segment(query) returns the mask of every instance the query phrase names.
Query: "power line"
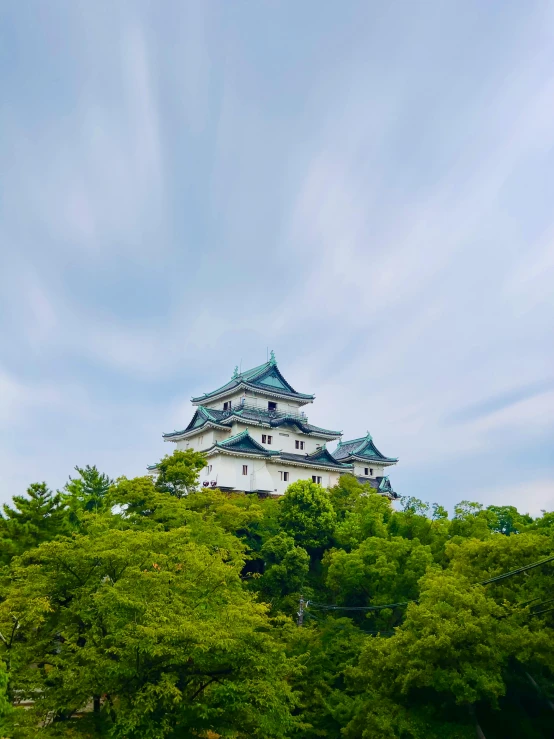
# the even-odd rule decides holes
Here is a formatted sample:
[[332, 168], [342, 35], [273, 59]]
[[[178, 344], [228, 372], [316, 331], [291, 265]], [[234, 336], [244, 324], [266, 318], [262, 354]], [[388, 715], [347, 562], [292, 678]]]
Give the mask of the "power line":
[[[381, 605], [363, 607], [330, 605], [326, 604], [315, 603], [311, 601], [302, 601], [301, 606], [317, 608], [321, 610], [336, 611], [377, 611], [389, 608], [401, 607], [405, 607], [412, 603], [418, 603], [418, 600], [413, 599], [408, 601]], [[554, 555], [545, 559], [499, 575], [476, 584], [483, 586], [497, 582], [515, 575], [519, 574], [548, 563], [554, 560]], [[546, 611], [533, 612], [533, 616], [552, 610], [551, 608]], [[544, 605], [541, 603], [535, 606]], [[544, 603], [550, 602], [546, 600]]]
[[[535, 609], [548, 604], [554, 601], [554, 598], [552, 598], [536, 603], [531, 608]], [[527, 604], [520, 604], [521, 606], [525, 606]], [[532, 614], [535, 611], [531, 611]], [[537, 599], [534, 600], [538, 600], [538, 597]]]
[[[395, 635], [393, 631], [369, 630], [361, 628], [360, 631], [366, 634], [374, 635], [389, 636]], [[305, 610], [303, 615], [315, 620], [319, 624], [323, 623], [318, 618], [308, 610]], [[342, 625], [337, 624], [337, 627], [342, 629], [349, 628]]]
[[535, 616], [554, 611], [554, 608], [549, 608], [551, 609], [547, 609], [536, 612], [533, 612], [531, 615]]
[[497, 582], [501, 580], [526, 571], [550, 562], [554, 560], [554, 555], [548, 558], [541, 561], [530, 564], [517, 569], [497, 576], [484, 581], [478, 584], [485, 585]]
[[409, 603], [418, 601], [410, 601], [372, 606], [364, 607], [354, 607], [331, 605], [315, 603], [307, 600], [306, 605], [324, 610], [358, 611], [376, 611], [388, 608], [407, 606]]

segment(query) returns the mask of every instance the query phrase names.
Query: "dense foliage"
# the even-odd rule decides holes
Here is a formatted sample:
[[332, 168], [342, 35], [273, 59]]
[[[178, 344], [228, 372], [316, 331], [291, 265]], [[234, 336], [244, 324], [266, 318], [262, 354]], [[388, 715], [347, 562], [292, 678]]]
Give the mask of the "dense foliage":
[[[554, 561], [487, 583], [500, 575], [549, 558], [554, 552], [554, 514], [546, 513], [536, 520], [512, 508], [460, 502], [451, 518], [443, 507], [408, 498], [395, 505], [346, 475], [331, 491], [306, 480], [292, 484], [282, 500], [197, 489], [198, 473], [206, 461], [196, 452], [178, 452], [161, 460], [157, 477], [111, 480], [94, 467], [77, 468], [62, 492], [53, 493], [45, 483], [35, 483], [3, 509], [0, 525], [0, 736], [21, 739], [36, 737], [140, 739], [232, 738], [349, 739], [548, 738], [554, 736]], [[302, 627], [296, 625], [300, 598], [306, 602]]]

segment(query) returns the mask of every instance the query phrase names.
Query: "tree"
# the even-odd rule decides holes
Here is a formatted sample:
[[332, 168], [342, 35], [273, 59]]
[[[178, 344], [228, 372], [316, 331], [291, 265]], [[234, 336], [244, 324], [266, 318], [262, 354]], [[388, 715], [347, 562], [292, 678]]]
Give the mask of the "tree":
[[317, 616], [308, 608], [305, 612], [305, 626], [300, 629], [291, 629], [288, 635], [288, 653], [298, 661], [300, 668], [293, 676], [292, 686], [295, 692], [297, 705], [295, 711], [298, 721], [291, 735], [300, 739], [342, 739], [342, 730], [353, 716], [357, 690], [348, 687], [346, 675], [358, 662], [359, 655], [367, 636], [347, 618], [326, 618], [319, 612]]
[[479, 503], [468, 501], [462, 501], [454, 507], [454, 516], [451, 522], [450, 530], [451, 536], [459, 536], [465, 538], [475, 538], [484, 539], [491, 535], [491, 529], [497, 519], [493, 513], [484, 510], [483, 505]]
[[3, 717], [5, 717], [10, 711], [11, 707], [7, 697], [8, 677], [5, 664], [0, 661], [0, 726]]
[[393, 514], [391, 510], [390, 501], [384, 496], [374, 493], [365, 493], [360, 495], [350, 509], [345, 512], [344, 516], [337, 525], [334, 534], [334, 540], [341, 547], [347, 550], [355, 547], [369, 537], [387, 537], [388, 533], [387, 523]]
[[87, 466], [83, 468], [76, 466], [75, 469], [78, 473], [78, 477], [70, 478], [65, 487], [66, 492], [63, 498], [71, 513], [72, 522], [76, 522], [82, 512], [91, 512], [98, 513], [106, 508], [109, 490], [113, 482], [107, 475], [99, 472], [96, 466]]
[[53, 494], [45, 482], [31, 484], [26, 491], [26, 496], [13, 496], [13, 507], [3, 504], [3, 513], [0, 517], [1, 562], [9, 562], [11, 558], [37, 546], [41, 543], [52, 539], [66, 531], [66, 517], [60, 494]]
[[[114, 739], [245, 739], [249, 737], [317, 739], [470, 739], [480, 725], [481, 739], [550, 739], [554, 734], [554, 603], [554, 564], [548, 562], [483, 586], [478, 583], [550, 557], [554, 548], [554, 514], [545, 512], [536, 521], [508, 506], [489, 506], [463, 501], [450, 519], [445, 508], [407, 497], [401, 511], [348, 475], [329, 491], [307, 480], [291, 485], [282, 499], [265, 499], [197, 487], [203, 454], [179, 452], [161, 461], [158, 477], [118, 478], [114, 484], [94, 467], [79, 468], [60, 497], [37, 483], [3, 510], [0, 531], [4, 566], [0, 568], [0, 737], [60, 739], [107, 737]], [[300, 592], [305, 598], [304, 627], [294, 624]], [[30, 711], [17, 708], [20, 699], [36, 701]]]
[[282, 501], [279, 513], [279, 522], [286, 533], [293, 537], [298, 544], [312, 551], [326, 547], [329, 543], [336, 524], [336, 515], [331, 502], [329, 493], [319, 485], [307, 480], [301, 480], [289, 485]]
[[408, 540], [397, 537], [387, 539], [372, 537], [367, 539], [351, 552], [333, 550], [327, 553], [324, 560], [327, 570], [326, 583], [333, 593], [339, 604], [358, 606], [377, 605], [401, 602], [417, 598], [419, 594], [418, 582], [434, 561], [429, 547], [421, 544], [418, 540]]
[[489, 526], [493, 532], [497, 532], [507, 535], [521, 533], [534, 520], [527, 514], [521, 515], [514, 506], [488, 506], [486, 511], [493, 514], [494, 518], [490, 521]]
[[402, 510], [405, 512], [409, 512], [420, 515], [426, 515], [429, 511], [430, 508], [429, 503], [423, 501], [415, 497], [411, 496], [403, 496], [401, 498]]
[[390, 639], [372, 639], [365, 642], [358, 665], [349, 675], [357, 686], [364, 686], [364, 698], [360, 701], [358, 711], [345, 732], [346, 737], [379, 737], [394, 739], [399, 736], [413, 739], [474, 736], [475, 706], [495, 708], [506, 691], [505, 672], [512, 662], [527, 663], [539, 657], [545, 664], [553, 665], [554, 647], [552, 640], [538, 628], [525, 624], [520, 615], [490, 599], [483, 587], [473, 585], [463, 576], [434, 571], [423, 577], [418, 603], [408, 605], [406, 619]]
[[336, 485], [329, 489], [330, 498], [335, 511], [339, 520], [343, 518], [347, 512], [352, 511], [356, 506], [361, 496], [373, 489], [368, 485], [362, 485], [353, 474], [345, 474], [340, 476]]
[[260, 553], [264, 561], [264, 573], [260, 578], [254, 581], [255, 588], [272, 601], [280, 602], [283, 597], [300, 592], [307, 578], [310, 559], [305, 549], [295, 545], [294, 539], [285, 533], [281, 532], [275, 536], [269, 539], [263, 546]]
[[[481, 582], [516, 569], [545, 559], [552, 554], [552, 541], [547, 537], [534, 532], [508, 536], [496, 534], [484, 540], [475, 539], [455, 540], [448, 543], [445, 549], [450, 571], [467, 578], [474, 583]], [[514, 605], [524, 602], [539, 602], [551, 598], [554, 585], [554, 569], [551, 563], [529, 571], [524, 575], [510, 577], [488, 586], [488, 593], [499, 603], [510, 603]]]
[[433, 511], [432, 518], [435, 520], [448, 519], [448, 513], [446, 509], [440, 504], [434, 503], [432, 507]]
[[157, 464], [156, 469], [157, 474], [155, 484], [157, 489], [161, 492], [167, 493], [175, 497], [180, 498], [197, 489], [199, 473], [206, 465], [205, 455], [190, 449], [185, 450], [175, 450], [172, 455], [167, 455]]
[[161, 527], [165, 530], [169, 530], [186, 525], [191, 517], [183, 499], [173, 496], [159, 490], [151, 476], [148, 475], [129, 479], [124, 477], [118, 478], [110, 490], [109, 497], [109, 506], [120, 510], [116, 515], [132, 526], [143, 528], [156, 528]]
[[[220, 547], [243, 554], [246, 548], [242, 536], [244, 529], [261, 519], [261, 512], [254, 499], [243, 496], [229, 496], [218, 490], [200, 491], [196, 494], [179, 498], [158, 490], [151, 476], [145, 476], [129, 479], [120, 477], [109, 491], [108, 509], [113, 506], [114, 512], [106, 520], [108, 525], [113, 528], [144, 530], [171, 530], [186, 527], [193, 541], [215, 547]], [[82, 529], [84, 524], [88, 525], [95, 520], [90, 516], [82, 521]]]
[[[48, 717], [43, 736], [69, 735], [110, 736], [120, 739], [159, 739], [204, 735], [206, 731], [237, 737], [284, 737], [290, 725], [290, 689], [286, 679], [290, 671], [282, 646], [274, 638], [265, 608], [243, 588], [239, 576], [243, 562], [240, 554], [192, 542], [186, 527], [167, 532], [107, 529], [101, 517], [89, 525], [87, 535], [75, 535], [70, 539], [44, 544], [14, 563], [12, 584], [0, 606], [0, 631], [16, 634], [10, 650], [10, 688], [12, 697], [33, 699], [34, 732]], [[75, 716], [89, 701], [95, 710], [81, 719]]]

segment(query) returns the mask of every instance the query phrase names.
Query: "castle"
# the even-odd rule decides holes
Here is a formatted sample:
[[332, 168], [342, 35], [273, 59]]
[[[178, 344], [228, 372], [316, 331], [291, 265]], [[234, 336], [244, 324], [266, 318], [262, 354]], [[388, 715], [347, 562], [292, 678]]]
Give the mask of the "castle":
[[[303, 408], [314, 401], [314, 395], [297, 392], [281, 374], [272, 350], [269, 362], [243, 372], [236, 368], [230, 381], [219, 388], [192, 399], [195, 412], [189, 424], [183, 430], [162, 434], [165, 441], [174, 443], [178, 449], [191, 449], [204, 452], [208, 465], [201, 471], [200, 484], [205, 487], [216, 487], [225, 491], [241, 491], [276, 496], [282, 495], [290, 483], [308, 478], [325, 487], [333, 487], [343, 474], [353, 474], [361, 483], [368, 483], [376, 492], [391, 498], [397, 498], [384, 469], [395, 464], [397, 459], [384, 456], [376, 447], [370, 435], [342, 442], [342, 432], [319, 427], [309, 423]], [[331, 454], [325, 445], [339, 439], [338, 447]]]

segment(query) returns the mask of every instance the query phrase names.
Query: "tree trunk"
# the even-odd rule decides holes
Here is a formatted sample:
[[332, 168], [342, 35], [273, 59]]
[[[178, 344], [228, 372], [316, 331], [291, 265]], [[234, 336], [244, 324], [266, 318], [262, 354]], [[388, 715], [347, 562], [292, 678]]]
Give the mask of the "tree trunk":
[[474, 705], [469, 705], [468, 709], [471, 716], [475, 725], [476, 735], [478, 739], [486, 739], [486, 738], [477, 720], [475, 709]]
[[[530, 682], [534, 687], [542, 698], [543, 696], [544, 698], [541, 688], [530, 674], [529, 672], [525, 672], [525, 674]], [[550, 708], [554, 711], [554, 703], [547, 698], [546, 701]]]

